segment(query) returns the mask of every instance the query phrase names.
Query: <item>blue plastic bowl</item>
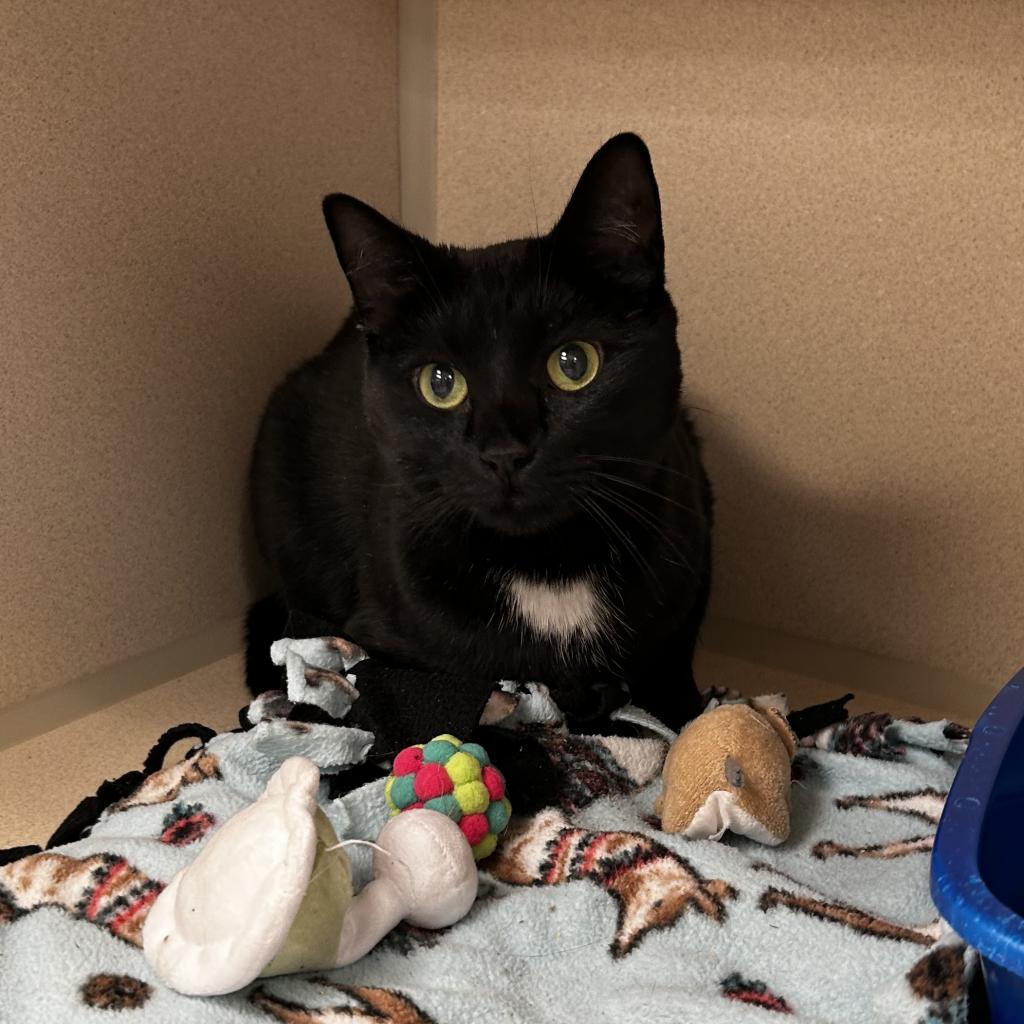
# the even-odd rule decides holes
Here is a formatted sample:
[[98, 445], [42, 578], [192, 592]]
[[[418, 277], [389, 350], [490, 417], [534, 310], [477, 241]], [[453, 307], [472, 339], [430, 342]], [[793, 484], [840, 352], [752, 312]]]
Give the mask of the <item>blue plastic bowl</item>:
[[931, 867], [931, 892], [938, 910], [955, 931], [981, 954], [993, 1024], [1022, 1024], [1024, 1020], [1024, 669], [1005, 686], [979, 719], [963, 762], [951, 788], [936, 837]]

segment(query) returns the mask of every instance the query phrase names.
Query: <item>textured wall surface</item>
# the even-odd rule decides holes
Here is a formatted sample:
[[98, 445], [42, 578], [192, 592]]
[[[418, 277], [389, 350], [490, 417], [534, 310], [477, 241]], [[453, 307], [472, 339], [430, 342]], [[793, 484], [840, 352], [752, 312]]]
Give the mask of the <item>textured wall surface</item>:
[[397, 215], [398, 197], [396, 4], [377, 0], [143, 4], [120, 0], [0, 0], [0, 334], [3, 366], [0, 377], [0, 706], [239, 613], [252, 590], [243, 497], [248, 453], [263, 402], [285, 369], [324, 344], [340, 323], [347, 295], [318, 207], [326, 191], [351, 190]]
[[636, 129], [651, 145], [663, 193], [671, 287], [680, 310], [690, 403], [697, 406], [719, 495], [717, 612], [738, 619], [950, 669], [995, 684], [1024, 659], [1024, 58], [1024, 5], [988, 0], [968, 4], [923, 0], [894, 4], [856, 0], [637, 3], [441, 0], [438, 30], [438, 234], [468, 244], [550, 225], [590, 152], [617, 130]]

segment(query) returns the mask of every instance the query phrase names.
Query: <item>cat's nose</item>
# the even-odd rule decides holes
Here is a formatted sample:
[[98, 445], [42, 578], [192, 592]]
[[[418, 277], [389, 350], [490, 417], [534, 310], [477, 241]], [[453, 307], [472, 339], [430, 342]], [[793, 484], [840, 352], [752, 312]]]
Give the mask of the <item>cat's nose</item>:
[[526, 468], [533, 460], [536, 453], [534, 449], [520, 443], [505, 443], [507, 444], [490, 446], [480, 451], [481, 461], [504, 480], [509, 480], [517, 473]]

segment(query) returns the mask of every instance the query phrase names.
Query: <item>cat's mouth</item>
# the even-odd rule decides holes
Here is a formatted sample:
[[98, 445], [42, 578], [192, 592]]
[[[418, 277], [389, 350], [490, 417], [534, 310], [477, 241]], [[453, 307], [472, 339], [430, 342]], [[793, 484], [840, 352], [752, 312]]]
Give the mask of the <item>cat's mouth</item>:
[[570, 516], [571, 512], [562, 502], [549, 498], [540, 498], [528, 496], [517, 490], [504, 494], [500, 500], [476, 510], [475, 517], [479, 523], [489, 529], [511, 536], [527, 536], [542, 533], [562, 523]]

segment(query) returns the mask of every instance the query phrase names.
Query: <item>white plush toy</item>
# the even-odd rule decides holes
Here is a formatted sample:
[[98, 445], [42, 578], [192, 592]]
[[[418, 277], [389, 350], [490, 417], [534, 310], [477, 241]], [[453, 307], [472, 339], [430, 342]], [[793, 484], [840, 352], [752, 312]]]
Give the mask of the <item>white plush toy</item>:
[[382, 829], [375, 844], [374, 879], [353, 896], [351, 864], [330, 823], [315, 801], [321, 774], [314, 763], [297, 756], [284, 762], [256, 802], [233, 817], [212, 837], [193, 863], [178, 873], [154, 903], [143, 931], [144, 955], [158, 977], [170, 987], [186, 995], [216, 995], [237, 991], [258, 977], [343, 966], [360, 958], [402, 920], [427, 928], [449, 927], [467, 914], [477, 895], [478, 877], [473, 854], [458, 824], [434, 810], [416, 809], [397, 814]]

